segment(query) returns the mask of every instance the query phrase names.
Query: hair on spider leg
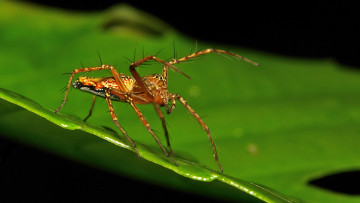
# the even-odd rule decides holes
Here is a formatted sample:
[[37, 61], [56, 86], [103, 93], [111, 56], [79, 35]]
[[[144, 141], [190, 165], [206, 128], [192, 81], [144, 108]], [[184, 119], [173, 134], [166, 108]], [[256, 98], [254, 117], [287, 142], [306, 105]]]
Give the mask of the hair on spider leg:
[[154, 64], [155, 61], [148, 61], [143, 63], [140, 65], [136, 67], [140, 68], [147, 68], [144, 66], [149, 66]]
[[62, 75], [68, 75], [72, 74], [72, 72], [69, 72], [65, 73], [60, 74]]
[[[233, 55], [229, 55], [224, 53], [214, 52], [217, 54], [229, 59], [230, 60], [232, 60], [233, 62], [234, 59], [238, 61], [242, 61], [242, 59], [238, 57]], [[232, 50], [230, 47], [226, 49], [225, 52], [231, 53], [232, 51]]]
[[224, 57], [232, 61], [235, 59], [238, 61], [241, 61], [241, 59], [237, 57], [233, 56], [232, 57], [228, 55], [221, 53], [215, 52], [215, 53]]
[[135, 43], [134, 51], [133, 56], [133, 62], [137, 61], [136, 60], [136, 55], [137, 43]]
[[175, 43], [175, 38], [173, 41], [173, 58], [177, 58], [177, 53]]
[[146, 57], [145, 56], [144, 46], [142, 46], [142, 58]]
[[169, 61], [175, 58], [171, 57], [169, 57], [164, 60], [165, 61]]
[[145, 65], [149, 65], [157, 63], [160, 63], [156, 61], [145, 61], [147, 62], [143, 62], [140, 66], [144, 64]]
[[195, 45], [194, 49], [192, 48], [191, 47], [189, 55], [193, 53], [198, 53], [201, 49], [198, 50], [198, 43], [196, 39], [195, 41]]
[[62, 94], [66, 91], [67, 87], [66, 84], [64, 87], [59, 90], [60, 94]]
[[207, 51], [212, 52], [218, 54], [227, 58], [231, 60], [234, 59], [238, 60], [239, 61], [244, 61], [252, 64], [259, 67], [261, 65], [244, 57], [235, 53], [219, 49], [209, 48], [211, 49], [204, 50]]
[[197, 51], [198, 47], [198, 42], [199, 41], [195, 40], [195, 53]]
[[204, 60], [202, 59], [209, 56], [206, 55], [200, 55], [194, 58], [191, 58], [185, 61], [180, 62], [182, 63], [191, 62], [198, 60]]
[[[66, 93], [67, 87], [66, 85], [65, 87], [64, 87], [59, 90], [59, 94], [64, 94], [65, 91]], [[72, 85], [69, 89], [69, 91], [72, 91], [73, 87], [72, 89]], [[65, 100], [68, 101], [68, 98]]]
[[80, 63], [83, 69], [84, 68], [85, 68], [83, 63], [82, 62], [81, 60]]
[[98, 57], [100, 62], [100, 65], [104, 65], [103, 64], [99, 50], [97, 50]]
[[[67, 87], [67, 85], [66, 85], [58, 91], [62, 94], [66, 91]], [[69, 73], [70, 72], [66, 73], [62, 73], [61, 75], [71, 75], [72, 73], [73, 72]]]
[[127, 61], [126, 64], [130, 64], [134, 62], [134, 61], [131, 60], [131, 59], [124, 55], [121, 56]]
[[84, 72], [80, 74], [78, 74], [79, 77], [87, 74], [88, 73], [90, 72]]
[[163, 48], [162, 48], [154, 54], [151, 56], [156, 56], [165, 49]]
[[195, 61], [199, 60], [199, 61], [203, 60], [204, 57], [207, 57], [207, 55], [200, 55], [194, 58], [190, 58], [184, 61], [179, 61], [176, 63], [181, 64], [186, 63], [184, 64], [189, 63], [193, 63]]
[[151, 128], [151, 129], [157, 136], [159, 133], [159, 131], [155, 129]]
[[[99, 50], [97, 50], [98, 58], [100, 62], [100, 66], [104, 65], [103, 61], [102, 60], [101, 55]], [[111, 71], [108, 69], [105, 70], [110, 74], [111, 74]]]

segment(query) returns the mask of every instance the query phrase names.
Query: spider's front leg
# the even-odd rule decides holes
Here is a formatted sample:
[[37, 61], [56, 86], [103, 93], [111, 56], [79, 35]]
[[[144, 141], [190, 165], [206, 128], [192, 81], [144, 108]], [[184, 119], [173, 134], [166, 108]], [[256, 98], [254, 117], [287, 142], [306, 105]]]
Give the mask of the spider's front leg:
[[176, 58], [173, 59], [168, 62], [169, 66], [164, 64], [162, 72], [162, 76], [165, 78], [166, 84], [168, 80], [168, 70], [170, 66], [170, 69], [173, 65], [190, 60], [197, 57], [211, 53], [217, 53], [223, 55], [228, 55], [233, 57], [247, 62], [252, 64], [256, 66], [259, 66], [259, 64], [248, 59], [244, 57], [234, 53], [223, 50], [222, 50], [210, 48], [207, 49], [198, 51], [194, 53], [188, 55], [181, 58], [176, 59]]
[[[153, 98], [153, 96], [143, 81], [141, 77], [138, 73], [135, 68], [147, 61], [152, 60], [162, 63], [166, 69], [170, 68], [174, 70], [188, 78], [190, 78], [190, 77], [177, 68], [171, 64], [164, 61], [155, 57], [156, 56], [149, 56], [144, 58], [139, 60], [140, 61], [135, 62], [130, 65], [130, 71], [133, 76], [139, 84], [143, 90], [147, 95], [149, 97]], [[166, 81], [168, 80], [166, 79], [165, 79]]]
[[223, 170], [218, 158], [216, 147], [212, 137], [210, 133], [210, 131], [208, 127], [198, 114], [189, 106], [187, 102], [184, 98], [177, 94], [170, 94], [170, 98], [172, 101], [172, 105], [168, 111], [168, 113], [172, 113], [170, 112], [175, 108], [176, 100], [179, 100], [183, 105], [192, 115], [200, 124], [206, 132], [209, 139], [211, 143], [215, 159], [218, 165], [219, 169], [223, 172]]
[[167, 114], [169, 114], [175, 109], [176, 103], [176, 98], [177, 100], [179, 95], [174, 94], [170, 94], [169, 99], [170, 100], [172, 101], [171, 105], [169, 108], [169, 104], [165, 106], [166, 108]]
[[[158, 115], [161, 120], [165, 135], [168, 147], [169, 147], [170, 152], [172, 155], [174, 154], [171, 148], [169, 137], [164, 117], [159, 108], [159, 104], [155, 102], [154, 101], [154, 97], [153, 93], [152, 93], [144, 82], [140, 75], [138, 73], [135, 68], [147, 61], [152, 60], [161, 63], [168, 68], [170, 67], [171, 68], [187, 77], [189, 77], [174, 66], [162, 60], [157, 58], [154, 56], [149, 56], [143, 58], [138, 61], [131, 64], [130, 67], [130, 71], [133, 76], [141, 88], [144, 93], [146, 94], [145, 97], [151, 101], [149, 102], [154, 104], [154, 107]], [[154, 138], [162, 148], [161, 143], [157, 141], [157, 139], [154, 135], [152, 131], [152, 130], [147, 127], [149, 132], [151, 133]], [[145, 121], [139, 113], [138, 115], [143, 122], [146, 127]], [[133, 107], [136, 112], [138, 112], [137, 107], [134, 105]], [[163, 149], [164, 154], [166, 150]]]
[[118, 119], [114, 111], [110, 96], [111, 95], [111, 91], [108, 89], [106, 89], [105, 92], [105, 98], [108, 105], [111, 116], [114, 123], [120, 130], [124, 135], [130, 143], [134, 149], [138, 156], [139, 157], [141, 157], [140, 154], [137, 149], [135, 144], [132, 140], [127, 134], [123, 128], [121, 126], [118, 121]]
[[184, 57], [177, 59], [171, 59], [173, 60], [169, 61], [169, 64], [173, 65], [178, 63], [186, 61], [199, 56], [211, 53], [215, 53], [229, 55], [247, 62], [252, 64], [256, 66], [259, 66], [259, 64], [248, 59], [244, 57], [234, 53], [223, 50], [216, 49], [212, 48], [210, 48], [196, 52]]

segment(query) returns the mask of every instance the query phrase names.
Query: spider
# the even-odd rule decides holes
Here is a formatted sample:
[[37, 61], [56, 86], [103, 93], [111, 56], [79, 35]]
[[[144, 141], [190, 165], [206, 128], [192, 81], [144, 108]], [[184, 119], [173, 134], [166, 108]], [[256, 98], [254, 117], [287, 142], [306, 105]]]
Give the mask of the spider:
[[[55, 111], [56, 114], [67, 102], [69, 88], [72, 86], [77, 89], [93, 94], [93, 99], [89, 115], [83, 120], [85, 121], [90, 117], [95, 103], [96, 97], [103, 97], [106, 101], [113, 121], [132, 146], [139, 157], [141, 157], [137, 149], [135, 144], [125, 131], [120, 124], [114, 111], [112, 101], [117, 101], [129, 103], [147, 130], [154, 139], [166, 156], [177, 166], [179, 166], [172, 157], [174, 154], [170, 144], [168, 131], [165, 122], [164, 116], [159, 107], [165, 107], [168, 115], [174, 110], [177, 100], [183, 105], [200, 124], [205, 131], [211, 143], [213, 154], [220, 170], [223, 171], [221, 164], [220, 164], [215, 144], [211, 135], [208, 127], [198, 114], [191, 108], [185, 99], [178, 94], [169, 93], [167, 84], [168, 82], [168, 70], [170, 68], [180, 73], [189, 78], [191, 78], [174, 66], [174, 65], [208, 53], [216, 53], [229, 55], [253, 64], [259, 66], [258, 64], [234, 53], [222, 50], [209, 48], [204, 50], [193, 53], [187, 56], [166, 62], [152, 55], [139, 60], [130, 64], [130, 71], [133, 76], [128, 76], [118, 72], [112, 65], [103, 65], [95, 67], [89, 67], [78, 69], [74, 69], [71, 74], [62, 103]], [[170, 153], [164, 147], [137, 106], [139, 104], [152, 104], [161, 121], [167, 143]], [[163, 64], [162, 74], [155, 74], [142, 77], [139, 75], [135, 68], [147, 61], [155, 61]], [[99, 78], [82, 76], [72, 83], [74, 75], [81, 72], [86, 72], [103, 70], [107, 69], [111, 71], [112, 76]]]

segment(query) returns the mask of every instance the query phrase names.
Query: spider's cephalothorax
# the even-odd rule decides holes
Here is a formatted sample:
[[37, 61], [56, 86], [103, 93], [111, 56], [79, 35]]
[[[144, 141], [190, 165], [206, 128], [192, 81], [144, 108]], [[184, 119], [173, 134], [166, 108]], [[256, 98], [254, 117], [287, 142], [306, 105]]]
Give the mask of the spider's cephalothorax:
[[144, 77], [143, 80], [146, 86], [154, 98], [153, 102], [156, 103], [161, 106], [166, 106], [168, 105], [169, 93], [168, 91], [167, 82], [163, 76], [159, 74], [152, 74], [154, 75], [149, 75]]
[[[230, 55], [258, 66], [258, 64], [247, 59], [241, 56], [227, 51], [214, 49], [206, 49], [178, 59], [173, 59], [168, 62], [166, 62], [153, 56], [149, 56], [131, 64], [130, 69], [132, 76], [128, 76], [117, 72], [113, 66], [107, 65], [77, 69], [72, 71], [67, 87], [63, 101], [59, 108], [55, 110], [56, 114], [66, 103], [69, 89], [71, 85], [75, 88], [90, 93], [94, 95], [93, 100], [89, 114], [84, 120], [89, 118], [93, 109], [96, 97], [102, 97], [106, 99], [113, 122], [121, 131], [133, 147], [136, 153], [140, 156], [135, 144], [119, 123], [113, 108], [112, 101], [117, 101], [129, 103], [134, 110], [145, 127], [155, 140], [167, 157], [169, 157], [177, 166], [177, 162], [173, 158], [173, 152], [171, 148], [167, 129], [163, 115], [159, 107], [165, 106], [168, 115], [175, 108], [176, 100], [180, 101], [183, 105], [197, 120], [205, 130], [211, 143], [216, 161], [221, 171], [223, 170], [219, 161], [214, 141], [207, 126], [200, 117], [188, 104], [184, 98], [177, 94], [168, 93], [168, 69], [170, 68], [182, 74], [187, 77], [189, 77], [173, 65], [191, 59], [195, 57], [213, 52], [217, 53]], [[161, 120], [170, 154], [167, 151], [155, 134], [139, 109], [136, 104], [152, 104]], [[164, 64], [162, 74], [155, 74], [141, 77], [134, 68], [149, 60], [153, 60]], [[113, 75], [110, 77], [80, 77], [72, 84], [73, 77], [76, 73], [102, 70], [109, 69]], [[171, 106], [169, 103], [171, 100]]]

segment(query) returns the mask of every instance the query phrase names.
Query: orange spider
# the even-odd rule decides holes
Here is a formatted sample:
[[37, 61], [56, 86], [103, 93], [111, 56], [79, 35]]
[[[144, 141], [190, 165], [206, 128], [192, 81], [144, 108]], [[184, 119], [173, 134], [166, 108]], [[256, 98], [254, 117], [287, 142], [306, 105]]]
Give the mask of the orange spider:
[[[105, 98], [113, 121], [130, 143], [139, 157], [140, 155], [135, 144], [120, 125], [117, 117], [113, 109], [112, 100], [129, 103], [136, 113], [141, 121], [160, 147], [165, 155], [177, 165], [176, 161], [172, 158], [173, 152], [170, 144], [168, 132], [163, 115], [159, 107], [165, 106], [167, 113], [170, 114], [175, 107], [176, 100], [180, 101], [188, 111], [192, 114], [205, 130], [211, 143], [215, 159], [221, 171], [223, 170], [218, 158], [216, 147], [208, 127], [199, 116], [188, 104], [185, 99], [178, 94], [169, 93], [167, 84], [168, 82], [168, 69], [170, 68], [180, 73], [189, 78], [189, 77], [174, 66], [174, 64], [180, 63], [195, 57], [213, 52], [232, 56], [253, 64], [257, 66], [260, 65], [247, 59], [239, 55], [227, 51], [209, 48], [178, 59], [173, 59], [167, 62], [152, 56], [145, 57], [138, 61], [130, 64], [130, 71], [133, 77], [127, 76], [122, 73], [118, 73], [112, 65], [103, 65], [95, 67], [82, 68], [73, 70], [70, 77], [62, 104], [55, 111], [56, 114], [66, 103], [68, 96], [68, 92], [71, 85], [77, 89], [94, 94], [93, 100], [89, 114], [84, 120], [88, 119], [91, 114], [97, 96]], [[153, 104], [156, 111], [161, 120], [170, 154], [168, 153], [155, 134], [139, 109], [136, 104], [149, 104]], [[157, 61], [163, 64], [162, 74], [155, 74], [141, 77], [134, 68], [149, 60]], [[102, 70], [107, 69], [111, 71], [112, 75], [111, 77], [96, 78], [83, 76], [78, 78], [73, 84], [72, 82], [73, 78], [76, 73]], [[171, 100], [171, 106], [169, 103]]]

